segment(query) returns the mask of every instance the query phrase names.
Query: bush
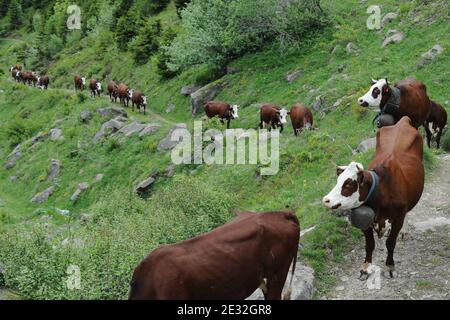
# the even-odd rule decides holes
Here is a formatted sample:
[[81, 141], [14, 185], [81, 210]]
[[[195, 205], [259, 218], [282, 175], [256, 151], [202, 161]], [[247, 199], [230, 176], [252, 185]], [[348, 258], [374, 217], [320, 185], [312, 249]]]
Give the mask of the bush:
[[441, 141], [442, 147], [445, 151], [450, 152], [450, 133], [448, 130], [447, 133], [441, 138], [442, 142]]
[[159, 38], [161, 34], [161, 23], [159, 19], [155, 22], [147, 21], [145, 25], [140, 29], [138, 34], [135, 39], [131, 42], [128, 49], [132, 52], [134, 61], [140, 64], [144, 64], [147, 63], [151, 55], [157, 51], [159, 47]]
[[58, 54], [59, 54], [64, 47], [64, 44], [62, 39], [56, 35], [52, 34], [54, 35], [50, 35], [49, 41], [47, 45], [48, 53], [51, 58], [53, 58]]

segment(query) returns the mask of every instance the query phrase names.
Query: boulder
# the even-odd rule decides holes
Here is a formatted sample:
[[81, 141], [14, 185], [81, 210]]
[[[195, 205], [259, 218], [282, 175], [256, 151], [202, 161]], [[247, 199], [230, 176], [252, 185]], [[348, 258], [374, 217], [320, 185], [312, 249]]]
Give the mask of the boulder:
[[80, 114], [80, 121], [84, 123], [85, 123], [89, 122], [92, 118], [92, 114], [90, 110], [86, 109], [87, 110], [83, 110]]
[[7, 157], [7, 161], [5, 165], [5, 169], [8, 170], [9, 170], [16, 166], [17, 161], [21, 158], [22, 154], [20, 151], [16, 151], [12, 153]]
[[391, 35], [387, 36], [383, 42], [382, 47], [383, 48], [391, 44], [398, 43], [399, 43], [404, 40], [404, 39], [406, 36], [406, 34], [402, 32], [396, 32]]
[[48, 173], [47, 181], [51, 181], [55, 179], [59, 174], [60, 170], [60, 161], [55, 159], [52, 159], [51, 161], [49, 175]]
[[424, 66], [425, 65], [430, 61], [434, 60], [437, 56], [441, 55], [444, 51], [444, 50], [441, 46], [437, 44], [438, 45], [433, 46], [430, 50], [421, 55], [421, 59], [418, 65], [419, 68]]
[[14, 183], [18, 181], [18, 177], [16, 176], [10, 176], [9, 178], [12, 183]]
[[354, 150], [353, 149], [353, 154], [362, 153], [363, 153], [371, 149], [374, 149], [376, 146], [376, 138], [370, 138], [361, 142], [358, 147]]
[[51, 141], [55, 141], [63, 139], [62, 130], [57, 128], [55, 128], [50, 130], [50, 139]]
[[94, 143], [97, 143], [101, 141], [101, 139], [114, 133], [115, 133], [121, 129], [124, 125], [124, 123], [115, 119], [112, 119], [103, 124], [102, 126], [93, 139]]
[[165, 111], [166, 113], [170, 113], [175, 110], [176, 106], [172, 103], [169, 103]]
[[[296, 266], [294, 276], [292, 283], [292, 291], [290, 296], [290, 300], [308, 300], [312, 299], [314, 292], [314, 284], [315, 278], [313, 269], [309, 267], [301, 265], [297, 263]], [[264, 298], [262, 291], [258, 288], [247, 300], [263, 300]], [[284, 297], [287, 292], [291, 278], [291, 270], [290, 270], [287, 277], [283, 291], [282, 296]]]
[[187, 96], [188, 96], [197, 91], [202, 87], [200, 86], [186, 86], [181, 89], [181, 94]]
[[146, 124], [143, 124], [138, 122], [134, 122], [125, 126], [121, 129], [120, 128], [119, 133], [123, 133], [126, 137], [128, 137], [134, 134], [139, 133], [145, 128], [146, 128]]
[[109, 107], [107, 108], [101, 108], [97, 110], [101, 116], [108, 119], [112, 119], [119, 116], [127, 118], [128, 116], [126, 111], [125, 110], [125, 109], [118, 107]]
[[81, 194], [87, 190], [91, 186], [88, 183], [84, 182], [85, 183], [81, 183], [78, 185], [78, 189], [75, 192], [71, 197], [71, 201], [76, 202], [79, 198]]
[[348, 54], [354, 54], [359, 53], [360, 50], [351, 42], [349, 42], [346, 46], [346, 50]]
[[397, 18], [399, 15], [399, 13], [391, 12], [389, 13], [387, 13], [383, 18], [381, 22], [381, 27], [384, 28], [385, 26], [386, 25]]
[[138, 184], [135, 190], [136, 190], [137, 193], [141, 194], [147, 192], [151, 187], [156, 180], [154, 177], [150, 177], [146, 179]]
[[213, 100], [220, 91], [227, 86], [228, 82], [224, 80], [220, 79], [203, 87], [190, 95], [191, 97], [191, 112], [193, 116], [199, 114], [203, 109], [206, 102]]
[[313, 104], [312, 109], [318, 112], [322, 110], [322, 107], [325, 103], [325, 99], [320, 96], [317, 96], [314, 103]]
[[155, 133], [159, 131], [161, 127], [161, 125], [154, 123], [149, 123], [151, 124], [146, 124], [145, 128], [140, 132], [139, 137], [142, 138]]
[[35, 195], [31, 200], [31, 202], [37, 204], [41, 204], [47, 201], [50, 196], [54, 193], [55, 189], [55, 188], [53, 185], [45, 190]]
[[170, 178], [171, 176], [172, 178], [175, 173], [175, 168], [173, 164], [169, 165], [166, 169], [165, 173], [166, 177]]
[[187, 130], [187, 125], [184, 123], [179, 123], [181, 124], [176, 124], [169, 132], [167, 136], [163, 140], [162, 139], [158, 145], [157, 150], [160, 151], [168, 151], [173, 149], [178, 143], [178, 141], [172, 141], [171, 136], [174, 131], [179, 129], [183, 129]]
[[285, 79], [287, 82], [292, 83], [300, 77], [303, 73], [303, 71], [299, 70], [294, 71], [290, 72], [286, 75]]

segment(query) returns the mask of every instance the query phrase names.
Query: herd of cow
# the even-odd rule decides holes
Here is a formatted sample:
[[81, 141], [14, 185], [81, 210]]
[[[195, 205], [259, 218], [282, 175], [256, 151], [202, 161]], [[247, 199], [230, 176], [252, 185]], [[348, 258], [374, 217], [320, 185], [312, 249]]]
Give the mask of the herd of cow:
[[[300, 225], [295, 212], [280, 211], [259, 213], [246, 212], [238, 214], [234, 220], [207, 233], [179, 243], [162, 246], [148, 255], [135, 269], [131, 281], [130, 299], [245, 299], [259, 287], [267, 299], [280, 299], [292, 263], [292, 272], [290, 286], [284, 298], [288, 298], [294, 275], [300, 236]], [[408, 78], [391, 86], [386, 79], [374, 80], [368, 92], [357, 100], [361, 106], [379, 108], [375, 156], [366, 171], [361, 163], [354, 162], [337, 168], [337, 183], [322, 200], [322, 204], [329, 209], [356, 210], [364, 206], [371, 209], [374, 215], [368, 227], [364, 229], [366, 255], [360, 274], [361, 279], [366, 279], [371, 272], [372, 256], [375, 246], [374, 231], [381, 240], [389, 225], [390, 230], [386, 243], [387, 252], [386, 267], [388, 276], [395, 277], [394, 251], [398, 237], [403, 227], [407, 227], [406, 216], [420, 200], [424, 187], [425, 174], [423, 162], [423, 139], [417, 128], [424, 125], [429, 146], [434, 135], [439, 149], [440, 138], [447, 126], [447, 112], [441, 105], [431, 100], [423, 83], [413, 78]], [[282, 131], [289, 115], [296, 136], [303, 130], [314, 129], [313, 116], [310, 110], [302, 104], [296, 104], [289, 111], [277, 105], [265, 104], [260, 109], [260, 127], [278, 128]], [[127, 107], [130, 99], [139, 108], [146, 108], [147, 98], [140, 92], [132, 90], [124, 84], [117, 84], [111, 81], [108, 85], [108, 93], [112, 102], [118, 99]], [[205, 104], [205, 112], [208, 118], [217, 117], [229, 127], [231, 120], [238, 117], [238, 105], [212, 101]], [[11, 67], [14, 79], [32, 84], [35, 80], [41, 87], [44, 79]], [[102, 84], [93, 78], [89, 85], [92, 96], [99, 96], [102, 91]], [[74, 80], [76, 91], [85, 89], [86, 79], [77, 75]]]
[[48, 89], [49, 82], [49, 78], [47, 75], [43, 76], [39, 76], [37, 73], [30, 71], [23, 71], [21, 66], [16, 65], [10, 68], [11, 75], [16, 82], [21, 82], [21, 83], [39, 87], [40, 88], [44, 90]]

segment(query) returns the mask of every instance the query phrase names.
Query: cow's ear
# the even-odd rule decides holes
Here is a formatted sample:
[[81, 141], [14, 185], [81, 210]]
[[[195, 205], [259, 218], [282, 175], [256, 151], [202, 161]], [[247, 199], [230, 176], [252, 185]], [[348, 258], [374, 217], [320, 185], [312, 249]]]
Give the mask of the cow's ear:
[[336, 168], [336, 172], [337, 176], [339, 176], [345, 171], [347, 167], [345, 166], [339, 166]]
[[364, 171], [358, 171], [357, 176], [357, 181], [359, 185], [363, 185], [364, 183]]

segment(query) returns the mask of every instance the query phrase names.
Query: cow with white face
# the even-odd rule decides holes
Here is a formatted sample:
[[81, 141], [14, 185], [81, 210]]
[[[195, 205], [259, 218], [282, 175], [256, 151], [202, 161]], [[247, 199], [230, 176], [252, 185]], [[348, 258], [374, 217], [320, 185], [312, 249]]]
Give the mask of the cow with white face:
[[387, 79], [375, 80], [372, 79], [372, 85], [368, 92], [357, 100], [359, 104], [364, 107], [372, 107], [381, 109], [381, 106], [383, 98], [383, 93], [385, 94], [389, 92], [389, 87]]
[[360, 188], [363, 183], [364, 174], [364, 168], [362, 164], [354, 162], [347, 166], [341, 166], [337, 168], [337, 174], [338, 176], [337, 183], [330, 193], [323, 198], [323, 204], [330, 209], [351, 209], [359, 207], [363, 204], [365, 199], [361, 199]]
[[238, 105], [234, 105], [232, 106], [231, 115], [232, 119], [237, 119], [238, 117], [238, 110], [239, 106]]
[[261, 107], [260, 114], [260, 128], [262, 129], [268, 126], [273, 129], [280, 128], [280, 133], [284, 130], [284, 126], [287, 122], [288, 111], [284, 108], [279, 107], [279, 106], [271, 104], [266, 104]]

